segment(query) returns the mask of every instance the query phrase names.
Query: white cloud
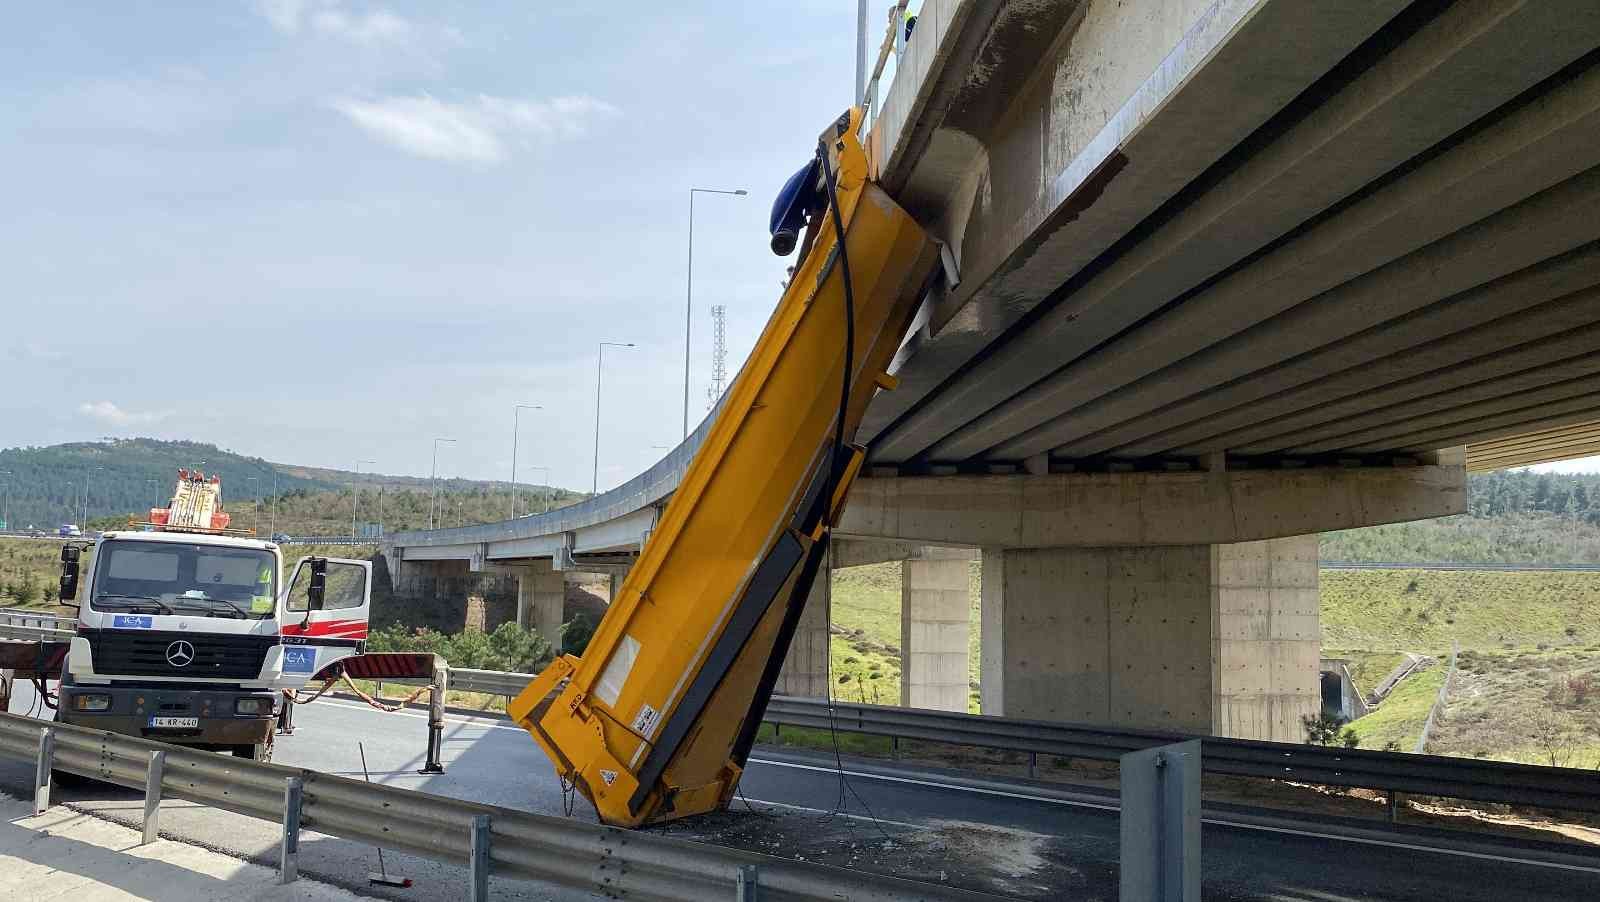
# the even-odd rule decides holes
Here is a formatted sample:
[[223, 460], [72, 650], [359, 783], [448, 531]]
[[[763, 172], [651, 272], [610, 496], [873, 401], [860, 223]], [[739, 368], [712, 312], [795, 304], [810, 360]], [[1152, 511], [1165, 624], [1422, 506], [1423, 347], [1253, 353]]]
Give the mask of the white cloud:
[[459, 162], [494, 163], [505, 160], [513, 146], [526, 146], [534, 142], [575, 138], [584, 135], [594, 121], [617, 115], [617, 108], [601, 100], [582, 95], [540, 100], [520, 100], [481, 95], [471, 102], [448, 103], [427, 95], [411, 97], [399, 96], [367, 101], [340, 98], [329, 105], [378, 139], [407, 152], [423, 157]]
[[81, 403], [78, 408], [80, 413], [110, 425], [121, 427], [152, 423], [168, 417], [168, 412], [142, 411], [125, 411], [111, 401], [98, 401]]
[[371, 48], [389, 46], [422, 50], [425, 45], [459, 45], [463, 40], [455, 28], [420, 25], [385, 8], [373, 7], [361, 12], [348, 9], [338, 0], [257, 0], [256, 11], [282, 34], [297, 35], [303, 32], [322, 37], [338, 39]]
[[277, 30], [286, 34], [296, 34], [300, 29], [303, 15], [311, 4], [306, 0], [257, 0], [256, 9]]

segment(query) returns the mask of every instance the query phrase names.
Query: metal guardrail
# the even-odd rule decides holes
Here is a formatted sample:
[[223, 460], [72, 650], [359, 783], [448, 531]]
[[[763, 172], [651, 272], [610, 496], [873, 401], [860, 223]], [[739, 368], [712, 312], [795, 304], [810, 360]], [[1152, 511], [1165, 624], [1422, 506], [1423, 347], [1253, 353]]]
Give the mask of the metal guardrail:
[[277, 544], [286, 545], [317, 545], [340, 546], [375, 545], [382, 544], [382, 537], [319, 536], [291, 536], [285, 541]]
[[1600, 571], [1600, 564], [1572, 563], [1553, 563], [1549, 564], [1510, 562], [1469, 563], [1453, 562], [1393, 562], [1319, 561], [1319, 569], [1346, 570], [1421, 570], [1444, 571], [1510, 571], [1595, 572]]
[[[1213, 774], [1298, 781], [1328, 785], [1600, 813], [1600, 771], [1539, 766], [1465, 758], [1201, 736], [1174, 732], [1028, 720], [774, 695], [762, 720], [773, 725], [815, 728], [1028, 753], [1035, 762], [1038, 754], [1117, 761], [1125, 753], [1197, 739], [1204, 745], [1204, 770]], [[449, 668], [450, 687], [458, 690], [506, 696], [516, 696], [535, 676], [530, 674]]]
[[818, 728], [1056, 756], [1116, 760], [1128, 752], [1195, 739], [1202, 740], [1204, 770], [1208, 773], [1295, 781], [1338, 786], [1600, 813], [1600, 772], [1451, 757], [1198, 736], [1174, 732], [1125, 729], [845, 703], [830, 704], [824, 700], [774, 696], [763, 719], [773, 724]]
[[459, 691], [476, 692], [493, 695], [514, 696], [518, 694], [536, 677], [532, 674], [503, 672], [458, 668], [451, 667], [449, 671], [450, 687]]
[[56, 641], [69, 640], [75, 635], [76, 623], [75, 618], [64, 618], [53, 615], [14, 609], [0, 609], [0, 638], [27, 640], [51, 640]]
[[35, 810], [48, 808], [51, 771], [56, 770], [146, 791], [144, 841], [156, 838], [161, 798], [177, 798], [281, 824], [280, 881], [295, 880], [301, 829], [468, 867], [468, 887], [462, 898], [485, 900], [490, 875], [534, 880], [617, 898], [695, 902], [720, 897], [772, 900], [860, 900], [864, 902], [990, 902], [999, 897], [582, 822], [522, 812], [284, 766], [252, 762], [213, 753], [9, 714], [0, 714], [0, 755], [36, 761]]

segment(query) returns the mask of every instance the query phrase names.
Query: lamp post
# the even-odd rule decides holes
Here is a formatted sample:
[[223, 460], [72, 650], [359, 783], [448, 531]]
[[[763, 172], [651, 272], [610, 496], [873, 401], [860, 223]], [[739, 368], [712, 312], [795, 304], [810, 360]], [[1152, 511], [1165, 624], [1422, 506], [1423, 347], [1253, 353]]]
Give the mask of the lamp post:
[[[548, 484], [550, 468], [546, 466], [531, 466], [527, 469], [537, 472], [544, 472], [544, 482], [542, 483], [548, 490]], [[548, 492], [541, 492], [541, 500], [545, 502], [541, 507], [541, 513], [549, 511]]]
[[68, 520], [73, 519], [75, 513], [74, 509], [76, 506], [76, 493], [74, 487], [74, 483], [69, 480], [66, 484], [69, 491], [67, 496], [66, 505], [69, 515]]
[[9, 514], [9, 505], [11, 494], [10, 478], [14, 475], [10, 470], [0, 470], [0, 475], [4, 475], [7, 479], [5, 483], [5, 497], [3, 519], [8, 530], [15, 528], [11, 522]]
[[260, 482], [259, 477], [246, 477], [247, 483], [255, 483], [254, 491], [253, 495], [254, 499], [252, 514], [252, 530], [258, 526], [259, 510], [259, 484]]
[[631, 348], [636, 346], [632, 343], [606, 342], [602, 341], [599, 345], [599, 351], [597, 359], [596, 400], [593, 469], [592, 494], [598, 494], [598, 455], [600, 428], [601, 396], [601, 376], [603, 364], [603, 356], [605, 347]]
[[275, 523], [276, 507], [278, 500], [278, 473], [274, 469], [273, 476], [273, 494], [271, 505], [269, 533], [276, 535]]
[[357, 536], [357, 503], [359, 495], [359, 485], [360, 467], [363, 463], [370, 464], [375, 464], [375, 460], [363, 459], [356, 460], [355, 474], [356, 478], [353, 484], [352, 499], [352, 525], [351, 538], [354, 540]]
[[[435, 511], [437, 507], [438, 488], [437, 483], [437, 451], [440, 443], [456, 443], [454, 438], [434, 438], [432, 464], [430, 472], [430, 481], [432, 485], [432, 493], [430, 498], [429, 529], [433, 529], [435, 521]], [[444, 519], [441, 514], [440, 520]]]
[[519, 428], [519, 417], [521, 409], [542, 410], [541, 406], [537, 405], [517, 404], [514, 409], [513, 449], [511, 487], [511, 502], [510, 519], [516, 519], [517, 459]]
[[747, 189], [720, 189], [692, 187], [689, 191], [688, 255], [686, 289], [686, 315], [684, 369], [683, 418], [683, 436], [687, 438], [688, 428], [690, 359], [692, 316], [693, 231], [694, 207], [694, 197], [696, 193], [702, 193], [744, 196], [748, 194]]
[[86, 468], [85, 485], [83, 496], [82, 519], [82, 527], [86, 532], [88, 528], [87, 515], [89, 501], [90, 483], [92, 477], [92, 473], [96, 471], [103, 471], [105, 467], [94, 467], [90, 468]]

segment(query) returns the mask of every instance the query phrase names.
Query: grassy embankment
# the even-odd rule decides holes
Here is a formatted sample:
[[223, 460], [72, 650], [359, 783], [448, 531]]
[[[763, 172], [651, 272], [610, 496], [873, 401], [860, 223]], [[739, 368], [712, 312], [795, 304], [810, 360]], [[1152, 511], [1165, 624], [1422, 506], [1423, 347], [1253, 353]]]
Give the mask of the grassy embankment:
[[1352, 725], [1365, 748], [1382, 747], [1391, 740], [1411, 751], [1443, 680], [1452, 641], [1460, 643], [1459, 669], [1443, 717], [1428, 745], [1430, 752], [1532, 762], [1593, 766], [1600, 762], [1600, 646], [1600, 574], [1573, 572], [1411, 571], [1338, 571], [1321, 573], [1323, 645], [1327, 656], [1347, 656], [1366, 663], [1356, 684], [1368, 692], [1405, 650], [1437, 657], [1438, 663], [1404, 683], [1373, 713]]

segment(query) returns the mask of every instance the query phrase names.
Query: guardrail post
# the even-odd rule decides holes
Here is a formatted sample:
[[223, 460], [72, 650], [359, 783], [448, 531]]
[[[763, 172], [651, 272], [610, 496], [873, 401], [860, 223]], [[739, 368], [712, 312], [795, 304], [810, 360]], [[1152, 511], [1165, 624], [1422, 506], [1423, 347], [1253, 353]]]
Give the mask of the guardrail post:
[[299, 777], [286, 778], [285, 786], [283, 827], [280, 851], [280, 885], [294, 882], [298, 876], [297, 864], [303, 793], [303, 779]]
[[1198, 739], [1125, 754], [1120, 757], [1121, 811], [1120, 899], [1124, 902], [1198, 902], [1200, 898], [1200, 799], [1201, 745]]
[[444, 725], [444, 715], [445, 699], [448, 687], [448, 667], [437, 655], [435, 659], [433, 681], [430, 693], [429, 716], [427, 747], [424, 766], [417, 772], [421, 774], [439, 774], [444, 772], [441, 760], [442, 732]]
[[489, 815], [479, 815], [474, 818], [471, 828], [469, 874], [469, 897], [472, 902], [488, 902], [488, 881], [490, 866], [490, 833], [491, 819]]
[[736, 902], [759, 902], [759, 872], [756, 865], [743, 865], [739, 867], [736, 879]]
[[1038, 756], [1036, 751], [1030, 751], [1029, 756], [1028, 775], [1030, 779], [1036, 779], [1036, 775]]
[[158, 839], [159, 825], [159, 814], [164, 774], [165, 751], [152, 751], [147, 768], [141, 845], [153, 843]]
[[54, 732], [52, 728], [46, 727], [41, 729], [38, 744], [34, 790], [34, 815], [43, 814], [49, 807], [50, 801], [54, 748]]
[[1400, 802], [1400, 795], [1398, 791], [1391, 789], [1388, 793], [1387, 807], [1388, 821], [1391, 825], [1397, 823], [1399, 814]]

